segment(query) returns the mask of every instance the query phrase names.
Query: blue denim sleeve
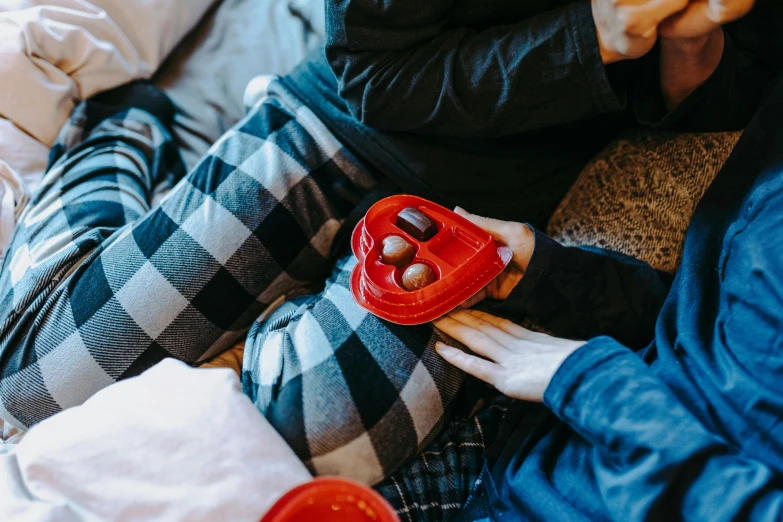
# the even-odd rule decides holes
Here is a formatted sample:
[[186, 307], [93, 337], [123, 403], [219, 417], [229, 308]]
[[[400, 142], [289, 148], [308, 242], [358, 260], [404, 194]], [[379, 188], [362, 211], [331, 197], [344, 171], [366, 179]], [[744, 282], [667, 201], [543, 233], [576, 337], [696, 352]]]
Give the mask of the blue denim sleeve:
[[535, 250], [525, 275], [506, 300], [496, 308], [501, 314], [516, 319], [529, 318], [557, 336], [578, 339], [588, 339], [601, 335], [609, 335], [636, 349], [645, 348], [653, 338], [656, 319], [671, 286], [672, 276], [655, 270], [647, 264], [625, 255], [602, 250], [563, 246], [539, 231], [535, 231]]
[[763, 521], [780, 520], [783, 515], [783, 476], [760, 462], [743, 456], [718, 436], [708, 431], [639, 357], [613, 339], [599, 336], [569, 357], [554, 376], [544, 396], [544, 404], [593, 446], [596, 453], [595, 477], [604, 500], [616, 519], [629, 521], [648, 520], [724, 521], [737, 520]]
[[553, 2], [561, 6], [532, 16], [513, 17], [480, 30], [454, 25], [457, 8], [452, 0], [391, 0], [384, 2], [348, 0], [330, 4], [327, 14], [326, 56], [337, 79], [339, 93], [357, 119], [369, 126], [386, 131], [403, 131], [450, 136], [490, 138], [550, 127], [625, 108], [626, 100], [622, 78], [610, 77], [602, 61], [589, 0], [580, 0], [573, 3]]

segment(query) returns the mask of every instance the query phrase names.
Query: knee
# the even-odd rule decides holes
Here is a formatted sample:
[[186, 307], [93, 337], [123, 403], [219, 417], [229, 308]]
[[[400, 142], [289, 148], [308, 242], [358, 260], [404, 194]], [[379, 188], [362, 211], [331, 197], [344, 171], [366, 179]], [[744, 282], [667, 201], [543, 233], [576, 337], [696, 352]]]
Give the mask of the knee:
[[[0, 363], [0, 419], [20, 428], [28, 428], [66, 409], [80, 405], [100, 390], [116, 381], [99, 362], [99, 358], [87, 346], [76, 324], [73, 308], [64, 291], [57, 291], [49, 295], [41, 291], [35, 295], [24, 295], [31, 300], [13, 308], [10, 320], [5, 321], [3, 330], [0, 335], [3, 339], [3, 352], [9, 355]], [[2, 315], [7, 316], [5, 302]]]
[[346, 301], [336, 304], [328, 289], [323, 295], [284, 305], [263, 324], [257, 324], [251, 329], [245, 351], [243, 386], [253, 401], [314, 474], [340, 475], [369, 485], [380, 481], [417, 452], [419, 448], [437, 432], [462, 381], [462, 374], [444, 363], [433, 350], [435, 338], [432, 327], [396, 327], [352, 307], [355, 303]]

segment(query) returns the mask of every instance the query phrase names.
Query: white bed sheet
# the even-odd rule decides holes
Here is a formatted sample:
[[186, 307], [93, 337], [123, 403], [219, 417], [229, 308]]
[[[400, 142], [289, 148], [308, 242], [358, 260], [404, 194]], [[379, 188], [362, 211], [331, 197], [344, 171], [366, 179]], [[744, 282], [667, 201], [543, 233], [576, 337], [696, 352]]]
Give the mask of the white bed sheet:
[[[244, 115], [243, 94], [246, 86], [253, 77], [264, 74], [286, 74], [313, 48], [321, 43], [320, 37], [314, 34], [306, 23], [289, 8], [289, 0], [226, 0], [210, 12], [195, 31], [186, 39], [161, 68], [154, 81], [172, 98], [178, 108], [174, 132], [187, 166], [191, 168], [216, 140]], [[305, 0], [315, 3], [324, 0]]]

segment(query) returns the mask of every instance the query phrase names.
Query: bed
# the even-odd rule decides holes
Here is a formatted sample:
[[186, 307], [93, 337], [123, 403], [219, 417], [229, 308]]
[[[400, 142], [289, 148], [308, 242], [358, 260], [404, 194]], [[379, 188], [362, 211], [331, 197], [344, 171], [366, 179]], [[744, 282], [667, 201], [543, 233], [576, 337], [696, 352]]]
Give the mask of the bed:
[[4, 255], [15, 223], [41, 179], [48, 161], [48, 151], [75, 105], [82, 99], [133, 80], [155, 76], [155, 81], [172, 97], [179, 110], [175, 130], [186, 164], [191, 167], [207, 147], [243, 115], [242, 94], [250, 78], [263, 74], [285, 74], [320, 42], [323, 23], [323, 3], [312, 0], [101, 0], [5, 0], [0, 3], [0, 259]]
[[155, 78], [155, 83], [173, 99], [178, 109], [174, 131], [187, 166], [192, 167], [209, 146], [244, 115], [243, 94], [252, 77], [263, 74], [280, 75], [287, 73], [313, 48], [321, 43], [320, 31], [316, 31], [305, 16], [303, 7], [322, 8], [322, 3], [313, 1], [303, 6], [301, 2], [285, 0], [225, 0], [211, 9], [197, 27], [180, 45], [163, 65]]
[[[173, 131], [187, 166], [192, 167], [213, 142], [245, 115], [243, 96], [249, 81], [259, 75], [282, 75], [291, 69], [312, 49], [321, 44], [323, 36], [323, 1], [315, 0], [141, 0], [134, 1], [162, 5], [176, 5], [185, 12], [190, 8], [198, 13], [197, 20], [164, 27], [173, 34], [187, 34], [162, 63], [163, 56], [141, 54], [139, 67], [126, 67], [124, 79], [152, 76], [151, 64], [155, 64], [154, 82], [172, 98], [178, 110]], [[550, 222], [548, 234], [568, 245], [590, 244], [630, 253], [664, 270], [676, 270], [683, 237], [695, 205], [737, 141], [738, 134], [691, 135], [646, 134], [626, 137], [616, 142], [587, 167]], [[29, 194], [42, 173], [54, 130], [18, 133], [24, 126], [4, 113], [0, 99], [0, 157], [11, 161], [10, 170], [16, 169]], [[15, 186], [0, 194], [0, 256], [9, 236], [9, 211], [12, 223], [24, 203], [25, 191]], [[23, 434], [0, 421], [0, 499], [11, 490], [2, 473], [2, 460], [12, 453], [10, 447], [23, 439]], [[241, 344], [203, 365], [228, 373], [241, 371]], [[210, 411], [195, 412], [202, 423], [226, 423], [225, 430], [248, 429], [223, 417], [212, 417]], [[11, 0], [0, 8], [0, 14], [22, 4], [47, 4], [37, 0]], [[214, 430], [199, 430], [197, 426], [188, 435], [220, 437], [222, 426]], [[220, 460], [221, 440], [214, 441], [215, 455], [202, 456], [207, 464], [212, 457]], [[227, 383], [224, 392], [235, 402], [240, 391]], [[61, 496], [44, 499], [50, 502], [68, 503], [69, 497], [60, 491]], [[60, 4], [84, 4], [86, 0], [52, 0]], [[99, 88], [79, 89], [78, 95], [88, 95]], [[144, 516], [127, 516], [116, 520], [145, 520]], [[657, 194], [665, 205], [649, 205]], [[686, 187], [686, 192], [671, 193], [672, 187]], [[49, 450], [63, 449], [52, 439]], [[3, 182], [3, 165], [0, 161], [0, 190]], [[36, 472], [49, 473], [44, 463]], [[157, 45], [158, 52], [174, 45]], [[638, 234], [627, 233], [633, 227], [642, 231]], [[75, 491], [79, 488], [70, 484], [64, 490]], [[19, 146], [26, 154], [12, 154]], [[634, 190], [643, 183], [646, 191]], [[73, 436], [70, 443], [78, 443], [79, 437]], [[85, 427], [75, 422], [77, 432]], [[81, 432], [88, 441], [90, 432]], [[117, 0], [97, 0], [108, 4]]]

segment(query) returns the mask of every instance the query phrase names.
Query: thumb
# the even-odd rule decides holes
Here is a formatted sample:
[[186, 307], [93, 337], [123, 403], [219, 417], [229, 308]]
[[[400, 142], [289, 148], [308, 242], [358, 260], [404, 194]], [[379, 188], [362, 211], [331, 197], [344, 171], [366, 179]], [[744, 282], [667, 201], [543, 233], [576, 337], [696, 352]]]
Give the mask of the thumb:
[[530, 227], [521, 223], [504, 221], [475, 215], [468, 212], [460, 207], [456, 207], [455, 212], [491, 234], [494, 239], [504, 244], [511, 249], [513, 256], [513, 261], [522, 272], [526, 271], [534, 251], [535, 239], [535, 235]]
[[455, 208], [454, 212], [472, 222], [492, 235], [497, 240], [507, 245], [514, 245], [518, 240], [519, 224], [476, 215], [470, 213], [459, 206]]

